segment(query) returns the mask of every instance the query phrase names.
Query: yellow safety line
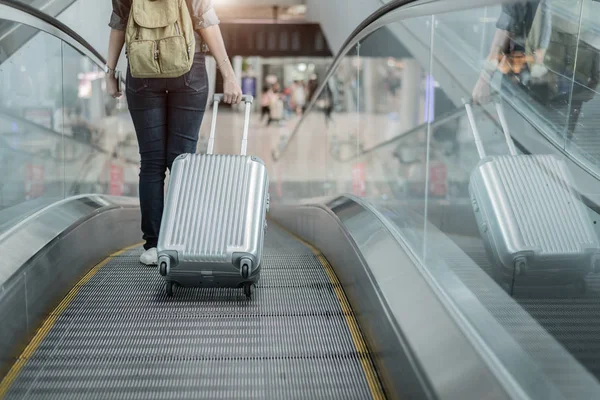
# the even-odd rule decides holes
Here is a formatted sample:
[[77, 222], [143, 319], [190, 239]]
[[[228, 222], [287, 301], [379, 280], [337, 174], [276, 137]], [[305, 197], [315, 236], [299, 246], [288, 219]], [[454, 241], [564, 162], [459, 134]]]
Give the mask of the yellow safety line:
[[54, 310], [51, 312], [28, 345], [0, 383], [0, 399], [4, 397], [25, 364], [29, 360], [45, 337], [48, 335], [61, 313], [65, 310], [77, 294], [82, 286], [87, 282], [104, 266], [113, 258], [122, 254], [127, 251], [139, 246], [141, 242], [123, 249], [112, 254], [91, 269], [70, 291]]
[[353, 311], [338, 279], [331, 265], [322, 253], [316, 248], [282, 226], [277, 224], [279, 226], [311, 250], [317, 258], [324, 268], [339, 302], [345, 317], [352, 339], [355, 348], [359, 356], [360, 362], [371, 393], [372, 398], [376, 400], [382, 400], [386, 398], [374, 365], [371, 360], [367, 346], [359, 327]]
[[345, 316], [345, 319], [351, 334], [354, 345], [358, 353], [365, 376], [373, 399], [385, 399], [384, 392], [374, 366], [370, 357], [369, 352], [350, 305], [338, 279], [329, 263], [322, 254], [317, 254], [316, 249], [311, 248], [323, 266], [332, 284], [337, 297]]

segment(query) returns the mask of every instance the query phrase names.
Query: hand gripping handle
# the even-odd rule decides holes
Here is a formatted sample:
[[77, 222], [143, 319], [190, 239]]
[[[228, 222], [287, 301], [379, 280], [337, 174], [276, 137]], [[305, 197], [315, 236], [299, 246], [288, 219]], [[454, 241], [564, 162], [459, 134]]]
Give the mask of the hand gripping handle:
[[[241, 100], [241, 101], [247, 103], [253, 103], [254, 98], [253, 97], [252, 95], [242, 95]], [[220, 103], [222, 100], [223, 102], [224, 95], [225, 94], [214, 94], [213, 98], [213, 102], [215, 102]]]

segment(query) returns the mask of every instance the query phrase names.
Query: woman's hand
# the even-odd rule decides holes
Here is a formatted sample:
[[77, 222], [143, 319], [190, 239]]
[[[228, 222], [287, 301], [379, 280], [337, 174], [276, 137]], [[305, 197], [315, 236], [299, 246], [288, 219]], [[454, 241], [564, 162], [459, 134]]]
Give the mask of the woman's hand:
[[223, 77], [223, 90], [224, 96], [223, 101], [228, 104], [237, 104], [241, 101], [242, 93], [238, 80], [237, 80], [226, 51], [222, 35], [218, 24], [216, 24], [199, 30], [199, 32], [206, 43], [217, 63], [217, 68], [220, 70]]
[[122, 93], [118, 91], [118, 83], [116, 77], [112, 74], [107, 74], [106, 77], [106, 86], [108, 94], [112, 96], [113, 98], [117, 98], [121, 97]]
[[489, 78], [482, 74], [478, 80], [473, 90], [472, 95], [473, 102], [477, 104], [485, 104], [489, 103], [490, 99], [490, 85]]
[[242, 91], [234, 75], [224, 79], [224, 102], [228, 104], [239, 104], [241, 100], [242, 96]]

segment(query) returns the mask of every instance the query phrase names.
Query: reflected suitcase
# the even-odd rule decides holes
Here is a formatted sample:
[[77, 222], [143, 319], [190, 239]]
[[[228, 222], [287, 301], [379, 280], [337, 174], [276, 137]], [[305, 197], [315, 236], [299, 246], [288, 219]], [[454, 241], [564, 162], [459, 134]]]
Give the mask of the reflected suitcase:
[[510, 154], [498, 156], [486, 156], [470, 105], [466, 104], [467, 113], [481, 161], [471, 174], [469, 189], [478, 227], [492, 265], [493, 276], [504, 284], [508, 283], [512, 292], [514, 284], [537, 285], [551, 285], [576, 284], [581, 292], [585, 291], [585, 276], [600, 262], [600, 244], [593, 228], [593, 223], [579, 194], [572, 186], [573, 180], [564, 161], [552, 155], [518, 155], [510, 134], [501, 103], [497, 103], [496, 108]]
[[264, 163], [256, 157], [246, 155], [252, 96], [243, 96], [242, 100], [246, 105], [241, 155], [213, 155], [218, 107], [223, 95], [215, 95], [213, 106], [213, 116], [207, 154], [183, 154], [174, 161], [157, 246], [159, 271], [166, 281], [167, 295], [172, 296], [174, 285], [182, 287], [220, 287], [243, 288], [247, 297], [251, 297], [253, 287], [260, 277], [260, 268], [269, 202], [267, 172]]

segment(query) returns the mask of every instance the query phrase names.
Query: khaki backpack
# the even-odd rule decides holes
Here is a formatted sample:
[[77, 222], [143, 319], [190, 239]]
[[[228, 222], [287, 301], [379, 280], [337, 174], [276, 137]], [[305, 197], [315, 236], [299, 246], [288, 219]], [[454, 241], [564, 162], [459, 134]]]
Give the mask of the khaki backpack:
[[195, 47], [195, 40], [192, 20], [185, 0], [133, 0], [130, 14], [126, 31], [126, 46], [128, 59], [132, 76], [138, 78], [172, 78], [181, 76], [189, 71], [193, 63]]

